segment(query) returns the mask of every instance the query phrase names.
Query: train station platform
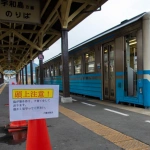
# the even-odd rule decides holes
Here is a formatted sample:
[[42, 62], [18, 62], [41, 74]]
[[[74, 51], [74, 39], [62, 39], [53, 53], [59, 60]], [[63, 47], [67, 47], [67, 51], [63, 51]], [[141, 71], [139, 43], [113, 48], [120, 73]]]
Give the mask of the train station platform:
[[[72, 95], [73, 99], [73, 103], [60, 103], [59, 109], [60, 113], [58, 118], [52, 119], [47, 119], [47, 125], [50, 137], [53, 150], [120, 150], [124, 149], [129, 150], [150, 150], [150, 111], [143, 108], [139, 108], [131, 106], [124, 105], [118, 104], [118, 105], [111, 102], [105, 101], [101, 101], [97, 99]], [[0, 150], [26, 150], [26, 140], [18, 140], [14, 134], [8, 134], [4, 129], [5, 125], [9, 124], [9, 109], [8, 104], [9, 99], [8, 84], [0, 85]], [[26, 133], [24, 133], [25, 138]]]

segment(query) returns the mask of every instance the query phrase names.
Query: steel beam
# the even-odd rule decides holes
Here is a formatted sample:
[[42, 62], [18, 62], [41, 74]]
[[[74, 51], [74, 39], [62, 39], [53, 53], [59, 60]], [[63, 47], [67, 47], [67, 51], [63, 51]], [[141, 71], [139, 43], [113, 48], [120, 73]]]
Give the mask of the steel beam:
[[73, 0], [74, 2], [83, 3], [88, 3], [90, 5], [95, 5], [93, 6], [98, 5], [99, 2], [96, 0]]
[[42, 49], [32, 42], [17, 32], [18, 31], [13, 30], [13, 32], [17, 37], [21, 39], [27, 43], [32, 47], [40, 51], [42, 51]]
[[[31, 46], [21, 45], [12, 45], [13, 48], [29, 48]], [[2, 45], [1, 43], [0, 48], [7, 48], [11, 46], [9, 45]]]

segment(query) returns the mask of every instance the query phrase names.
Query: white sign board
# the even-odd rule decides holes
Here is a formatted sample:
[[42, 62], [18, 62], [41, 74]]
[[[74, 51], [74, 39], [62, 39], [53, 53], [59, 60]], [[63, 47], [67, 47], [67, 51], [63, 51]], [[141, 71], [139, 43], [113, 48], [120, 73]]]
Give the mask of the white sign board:
[[4, 20], [5, 22], [5, 20], [19, 22], [31, 23], [35, 23], [40, 24], [40, 1], [38, 0], [0, 0], [0, 20]]
[[59, 85], [9, 85], [9, 103], [10, 121], [29, 120], [39, 119], [46, 118], [53, 118], [58, 117], [59, 109], [58, 111], [59, 103]]

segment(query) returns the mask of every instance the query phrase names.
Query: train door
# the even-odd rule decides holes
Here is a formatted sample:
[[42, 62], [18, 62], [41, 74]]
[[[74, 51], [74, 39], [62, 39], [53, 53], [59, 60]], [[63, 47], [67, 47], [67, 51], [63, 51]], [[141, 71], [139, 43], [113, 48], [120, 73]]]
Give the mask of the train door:
[[131, 96], [136, 97], [137, 95], [137, 39], [135, 33], [133, 33], [131, 34], [126, 36], [125, 39], [126, 44], [125, 47], [125, 64], [124, 62], [125, 66], [125, 73], [126, 71], [125, 78], [125, 84], [124, 82], [125, 87], [125, 91], [126, 91], [125, 95], [127, 96]]
[[115, 63], [114, 48], [114, 43], [108, 43], [103, 46], [103, 94], [104, 99], [115, 100]]

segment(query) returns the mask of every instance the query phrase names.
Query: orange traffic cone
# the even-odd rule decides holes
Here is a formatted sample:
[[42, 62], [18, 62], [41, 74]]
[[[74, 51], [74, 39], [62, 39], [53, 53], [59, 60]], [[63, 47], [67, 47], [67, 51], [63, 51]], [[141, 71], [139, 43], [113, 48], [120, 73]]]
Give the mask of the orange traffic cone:
[[[14, 121], [9, 124], [10, 125], [5, 126], [8, 130], [8, 132], [12, 132], [24, 129], [25, 128], [27, 128], [27, 124], [28, 126], [27, 121], [23, 120], [21, 121]], [[15, 85], [14, 81], [13, 83], [12, 81], [12, 85]], [[8, 105], [9, 107], [9, 104]]]
[[50, 139], [48, 133], [47, 125], [46, 124], [46, 120], [44, 119], [39, 119], [37, 120], [29, 120], [28, 123], [27, 141], [26, 146], [26, 150], [52, 150], [52, 145], [51, 147]]
[[24, 120], [22, 121], [14, 121], [9, 124], [8, 129], [9, 132], [14, 132], [15, 131], [22, 130], [22, 128], [27, 128], [27, 124], [28, 125], [26, 121]]
[[11, 134], [13, 138], [12, 142], [14, 143], [12, 144], [19, 144], [25, 141], [27, 136], [27, 131], [25, 130], [20, 131], [12, 132]]

